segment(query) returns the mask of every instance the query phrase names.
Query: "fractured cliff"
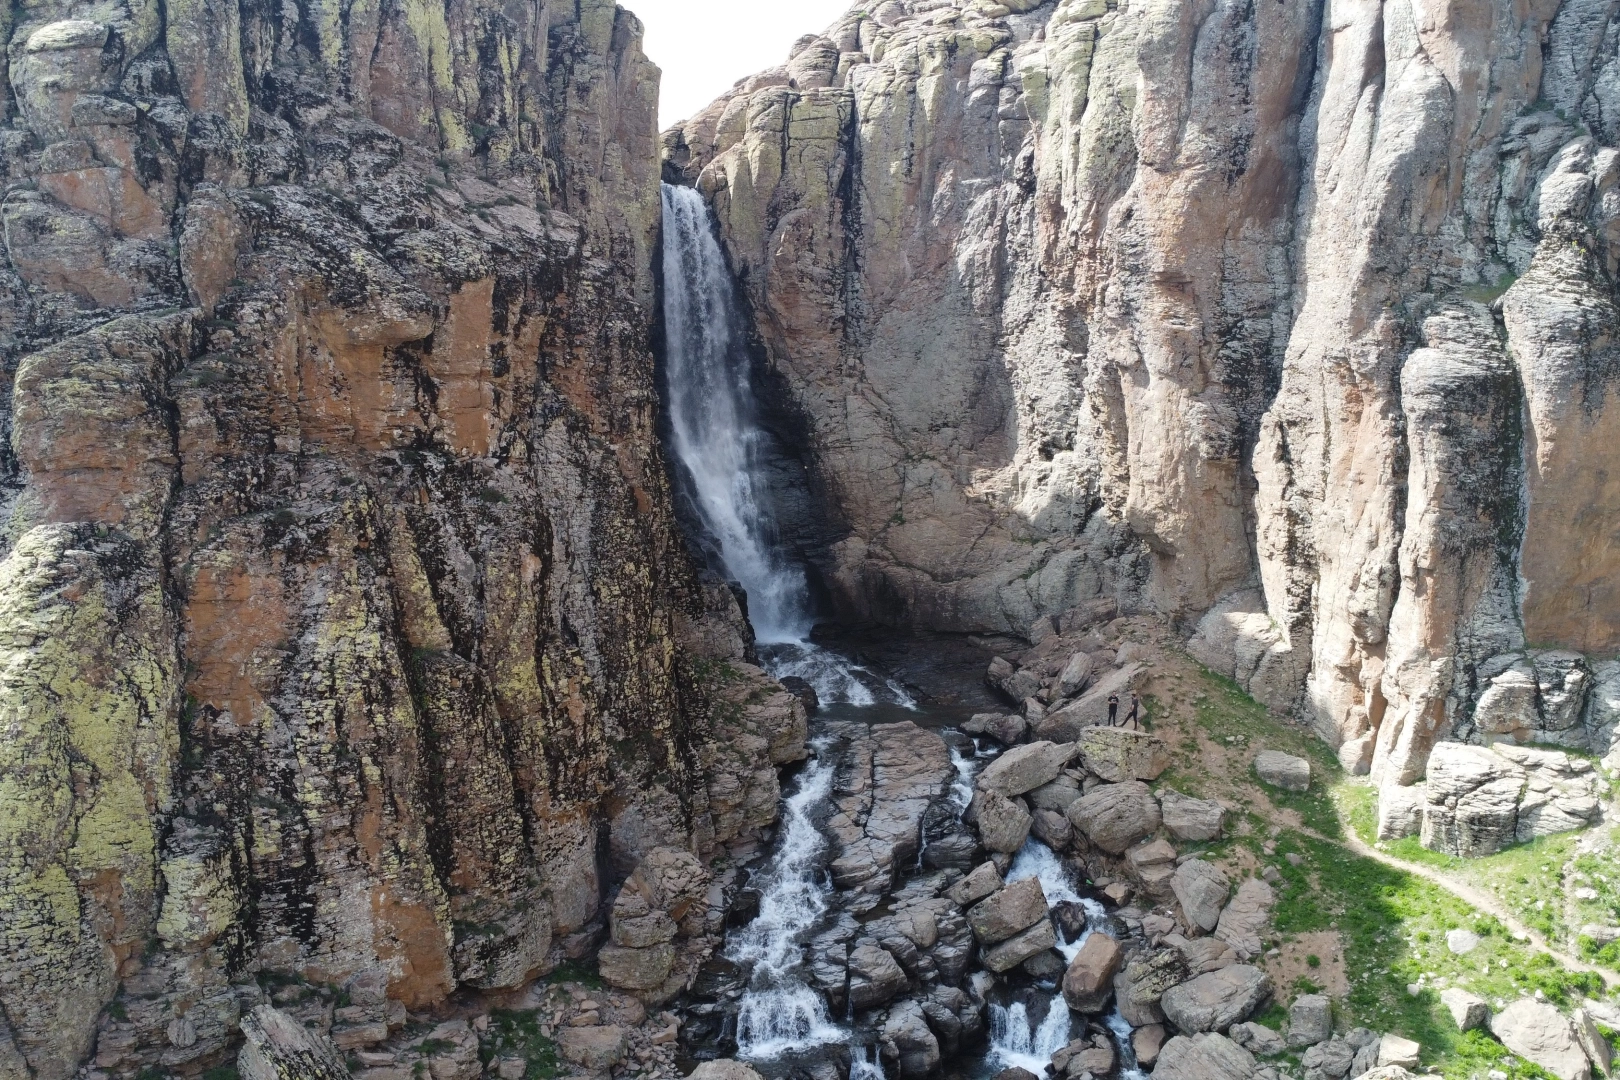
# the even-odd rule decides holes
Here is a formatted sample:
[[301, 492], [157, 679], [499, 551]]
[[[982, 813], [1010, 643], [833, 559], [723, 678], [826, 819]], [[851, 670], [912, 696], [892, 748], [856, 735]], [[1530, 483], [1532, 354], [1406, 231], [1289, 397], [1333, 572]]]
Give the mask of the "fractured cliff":
[[278, 978], [346, 988], [358, 1011], [348, 1047], [463, 988], [510, 988], [599, 941], [607, 890], [656, 849], [712, 854], [774, 818], [777, 764], [802, 754], [803, 708], [749, 675], [742, 703], [712, 677], [717, 664], [742, 656], [747, 632], [729, 592], [698, 584], [677, 531], [660, 449], [650, 336], [658, 217], [657, 70], [640, 54], [640, 24], [610, 3], [306, 5], [62, 1], [21, 6], [7, 15], [7, 94], [0, 101], [5, 265], [0, 267], [4, 528], [0, 535], [0, 953], [0, 1076], [60, 1080], [87, 1060], [116, 1074], [205, 1068], [231, 1054], [240, 1018]]
[[1416, 782], [1438, 738], [1552, 742], [1607, 752], [1616, 717], [1616, 494], [1610, 481], [1620, 227], [1620, 11], [1612, 0], [1248, 3], [1241, 0], [890, 0], [860, 7], [665, 136], [665, 172], [708, 196], [756, 319], [762, 354], [807, 434], [807, 455], [842, 531], [813, 554], [845, 618], [1016, 634], [1076, 606], [1157, 612], [1189, 630], [1194, 652], [1272, 706], [1301, 711], [1353, 767], [1396, 787]]

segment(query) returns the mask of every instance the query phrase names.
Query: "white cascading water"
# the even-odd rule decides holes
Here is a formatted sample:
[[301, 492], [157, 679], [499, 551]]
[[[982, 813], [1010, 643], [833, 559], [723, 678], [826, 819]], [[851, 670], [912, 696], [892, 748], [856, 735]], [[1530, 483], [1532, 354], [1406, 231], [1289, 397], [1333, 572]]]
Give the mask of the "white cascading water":
[[822, 702], [869, 706], [882, 699], [908, 707], [915, 705], [901, 687], [808, 642], [812, 619], [804, 568], [783, 555], [765, 505], [765, 435], [759, 424], [734, 284], [714, 234], [710, 213], [700, 194], [689, 187], [662, 186], [664, 299], [666, 360], [672, 451], [690, 476], [696, 511], [718, 547], [725, 569], [747, 594], [749, 615], [764, 660], [775, 676], [798, 676], [813, 686]]
[[[1009, 883], [1032, 877], [1039, 879], [1049, 904], [1054, 905], [1065, 901], [1079, 904], [1086, 913], [1086, 928], [1072, 941], [1059, 940], [1057, 947], [1068, 962], [1072, 962], [1090, 935], [1101, 931], [1107, 920], [1106, 909], [1099, 901], [1079, 895], [1066, 868], [1048, 845], [1030, 838], [1020, 850], [1006, 876]], [[1005, 1015], [998, 1028], [993, 1013], [992, 1051], [1001, 1059], [1042, 1075], [1053, 1054], [1068, 1041], [1068, 1028], [1064, 1026], [1063, 1041], [1051, 1046], [1057, 1028], [1050, 1032], [1041, 1031], [1029, 1032], [1027, 1016], [1022, 1017], [1022, 1031], [1012, 1017]], [[1105, 1020], [1114, 1041], [1119, 1060], [1118, 1080], [1149, 1080], [1136, 1061], [1132, 1039], [1132, 1028], [1115, 1007]], [[1038, 1066], [1012, 1058], [1026, 1053]], [[1004, 1048], [1000, 1041], [1003, 1037], [1008, 1041]], [[1069, 1010], [1053, 1008], [1066, 1014]]]
[[805, 768], [797, 791], [784, 802], [778, 850], [764, 873], [759, 914], [744, 928], [732, 934], [725, 951], [728, 958], [749, 970], [749, 981], [738, 1011], [737, 1040], [740, 1058], [765, 1061], [798, 1049], [844, 1040], [847, 1035], [830, 1020], [823, 996], [804, 982], [799, 973], [803, 957], [803, 938], [827, 911], [827, 896], [817, 877], [819, 861], [827, 843], [812, 819], [812, 811], [829, 797], [835, 770], [834, 762], [818, 757]]
[[990, 1061], [996, 1069], [1020, 1067], [1038, 1076], [1043, 1076], [1054, 1055], [1069, 1043], [1071, 1034], [1071, 1013], [1062, 999], [1055, 996], [1040, 1026], [1032, 1028], [1025, 1003], [1017, 1002], [1005, 1007], [993, 1004], [990, 1008], [991, 1050]]

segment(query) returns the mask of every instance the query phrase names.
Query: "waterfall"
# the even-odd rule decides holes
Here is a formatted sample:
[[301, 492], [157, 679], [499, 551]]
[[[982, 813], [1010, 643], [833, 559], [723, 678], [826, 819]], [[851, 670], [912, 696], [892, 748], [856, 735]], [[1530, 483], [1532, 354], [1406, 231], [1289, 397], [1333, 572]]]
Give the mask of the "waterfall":
[[991, 1004], [991, 1060], [998, 1069], [1021, 1067], [1038, 1076], [1044, 1076], [1053, 1056], [1070, 1042], [1071, 1030], [1071, 1012], [1061, 997], [1053, 995], [1046, 1014], [1038, 1027], [1032, 1028], [1026, 1005], [1020, 1001], [1007, 1006]]
[[770, 515], [766, 476], [767, 437], [760, 423], [738, 297], [716, 237], [708, 207], [693, 188], [662, 186], [664, 311], [671, 450], [687, 473], [694, 509], [716, 546], [725, 571], [747, 594], [750, 620], [767, 666], [777, 676], [797, 675], [812, 685], [823, 702], [870, 706], [882, 699], [911, 708], [914, 704], [901, 687], [808, 642], [813, 621], [805, 569], [784, 551]]
[[823, 996], [800, 978], [804, 937], [828, 910], [825, 890], [816, 878], [826, 842], [811, 817], [813, 810], [828, 799], [835, 771], [834, 761], [818, 757], [804, 770], [797, 792], [784, 801], [779, 848], [765, 872], [758, 916], [729, 938], [726, 957], [750, 969], [748, 985], [739, 1008], [737, 1026], [739, 1057], [763, 1061], [808, 1046], [844, 1041], [846, 1034], [831, 1022]]

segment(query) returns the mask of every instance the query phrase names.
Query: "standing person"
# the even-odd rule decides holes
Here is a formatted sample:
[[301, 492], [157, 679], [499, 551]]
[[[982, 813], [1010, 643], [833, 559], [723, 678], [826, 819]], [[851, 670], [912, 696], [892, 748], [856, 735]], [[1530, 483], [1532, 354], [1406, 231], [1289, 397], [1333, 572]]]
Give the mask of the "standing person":
[[1125, 723], [1130, 725], [1139, 730], [1140, 726], [1138, 718], [1139, 716], [1140, 700], [1136, 692], [1133, 691], [1131, 695], [1131, 705]]
[[1108, 723], [1110, 727], [1116, 726], [1119, 703], [1119, 697], [1117, 693], [1111, 693], [1107, 699], [1108, 709]]

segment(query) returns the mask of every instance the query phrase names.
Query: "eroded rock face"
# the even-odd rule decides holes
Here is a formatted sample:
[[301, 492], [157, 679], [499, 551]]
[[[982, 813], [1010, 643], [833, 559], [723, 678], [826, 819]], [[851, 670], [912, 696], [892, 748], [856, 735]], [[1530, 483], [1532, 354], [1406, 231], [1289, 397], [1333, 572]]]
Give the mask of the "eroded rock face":
[[[599, 0], [501, 10], [479, 3], [349, 15], [227, 0], [202, 4], [37, 4], [7, 20], [9, 106], [0, 129], [4, 263], [0, 270], [4, 533], [0, 533], [0, 710], [10, 719], [0, 758], [0, 1010], [8, 1020], [0, 1054], [43, 1080], [72, 1076], [92, 1048], [107, 1073], [194, 1072], [228, 1061], [244, 1011], [256, 1005], [251, 972], [355, 988], [355, 1043], [462, 987], [513, 987], [591, 941], [580, 936], [613, 884], [658, 849], [704, 858], [775, 818], [776, 765], [803, 754], [804, 710], [742, 661], [747, 631], [731, 594], [699, 583], [677, 532], [658, 438], [650, 327], [657, 214], [656, 70], [642, 56], [635, 17]], [[620, 925], [634, 949], [670, 948], [652, 907]]]
[[[1595, 682], [1620, 640], [1614, 412], [1620, 108], [1617, 12], [1577, 0], [1484, 0], [1459, 18], [1389, 17], [1381, 5], [1060, 2], [990, 6], [895, 0], [875, 12], [858, 6], [784, 66], [752, 78], [664, 137], [666, 172], [708, 195], [744, 284], [785, 412], [801, 419], [828, 526], [808, 540], [841, 611], [864, 620], [1035, 635], [1039, 620], [1096, 605], [1165, 614], [1193, 628], [1192, 652], [1271, 706], [1301, 709], [1351, 769], [1394, 787], [1419, 781], [1431, 746], [1447, 737], [1544, 741], [1608, 751], [1615, 712]], [[1087, 685], [1083, 662], [1066, 681], [1068, 694]], [[1075, 739], [1048, 721], [1038, 738]]]

